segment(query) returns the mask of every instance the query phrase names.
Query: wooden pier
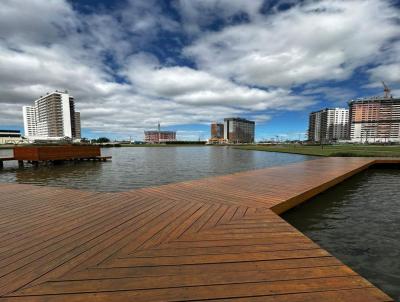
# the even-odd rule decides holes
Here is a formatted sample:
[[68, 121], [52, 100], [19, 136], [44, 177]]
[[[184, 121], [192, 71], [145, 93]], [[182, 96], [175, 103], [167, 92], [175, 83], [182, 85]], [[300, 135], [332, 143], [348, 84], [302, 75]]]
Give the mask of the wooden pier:
[[13, 157], [5, 158], [0, 158], [0, 170], [4, 166], [3, 162], [14, 160], [18, 161], [19, 166], [23, 168], [25, 161], [34, 165], [38, 165], [42, 162], [52, 162], [75, 161], [90, 160], [105, 161], [112, 158], [109, 156], [101, 156], [100, 146], [84, 145], [59, 145], [55, 146], [19, 146], [13, 148]]
[[118, 193], [103, 193], [17, 184], [0, 184], [0, 302], [51, 301], [83, 302], [90, 301], [220, 301], [267, 301], [280, 302], [321, 301], [325, 302], [342, 301], [360, 302], [393, 301], [389, 297], [282, 219], [279, 214], [376, 163], [400, 163], [400, 160], [379, 160], [364, 158], [324, 158], [279, 167], [275, 167]]

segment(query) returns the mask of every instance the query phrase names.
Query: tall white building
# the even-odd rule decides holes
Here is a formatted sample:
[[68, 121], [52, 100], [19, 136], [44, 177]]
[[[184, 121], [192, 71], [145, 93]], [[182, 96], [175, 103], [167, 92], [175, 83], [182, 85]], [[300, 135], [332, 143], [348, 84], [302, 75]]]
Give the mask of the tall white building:
[[26, 137], [31, 137], [36, 135], [37, 133], [36, 120], [36, 111], [35, 106], [23, 106], [23, 110], [24, 128], [24, 132]]
[[309, 119], [309, 124], [308, 137], [310, 141], [317, 142], [330, 142], [340, 140], [344, 140], [349, 139], [349, 110], [344, 108], [327, 108], [322, 110], [311, 113]]
[[81, 130], [80, 127], [80, 116], [79, 112], [75, 112], [74, 98], [66, 92], [55, 91], [55, 92], [43, 96], [36, 100], [34, 106], [23, 106], [25, 136], [31, 139], [57, 140], [66, 138], [75, 139], [80, 139]]

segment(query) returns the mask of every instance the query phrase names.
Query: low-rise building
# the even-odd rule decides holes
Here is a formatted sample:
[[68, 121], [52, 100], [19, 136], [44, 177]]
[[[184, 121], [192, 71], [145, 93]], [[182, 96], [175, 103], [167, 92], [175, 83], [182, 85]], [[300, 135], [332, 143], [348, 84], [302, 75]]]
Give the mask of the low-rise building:
[[145, 143], [150, 143], [154, 144], [171, 142], [175, 142], [176, 140], [176, 132], [174, 131], [161, 131], [161, 126], [159, 122], [158, 125], [157, 130], [145, 131], [144, 132], [145, 140], [144, 138]]
[[146, 131], [144, 132], [145, 138], [145, 142], [147, 143], [151, 143], [155, 144], [160, 143], [172, 142], [176, 141], [176, 132], [174, 131], [161, 131], [156, 130], [152, 131]]
[[22, 142], [23, 141], [21, 135], [20, 130], [0, 130], [0, 144], [17, 144]]

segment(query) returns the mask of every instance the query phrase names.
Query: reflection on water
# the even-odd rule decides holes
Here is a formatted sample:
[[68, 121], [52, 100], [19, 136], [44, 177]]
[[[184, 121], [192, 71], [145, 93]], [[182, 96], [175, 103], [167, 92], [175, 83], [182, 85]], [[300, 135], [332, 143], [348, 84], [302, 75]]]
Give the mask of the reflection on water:
[[200, 178], [210, 176], [227, 174], [242, 171], [286, 164], [312, 159], [314, 157], [289, 154], [242, 150], [235, 149], [228, 147], [199, 147], [191, 146], [189, 147], [143, 147], [121, 148], [106, 148], [102, 150], [102, 155], [111, 155], [113, 159], [107, 162], [88, 162], [68, 163], [56, 166], [50, 165], [36, 168], [29, 166], [19, 170], [16, 163], [6, 162], [4, 171], [0, 171], [0, 182], [13, 182], [66, 187], [100, 191], [124, 191], [142, 187], [151, 186]]
[[1, 149], [0, 147], [0, 158], [14, 157], [13, 156], [13, 150], [11, 149]]
[[283, 218], [300, 230], [334, 255], [377, 286], [393, 297], [396, 301], [400, 301], [400, 193], [399, 189], [400, 179], [400, 169], [370, 169], [350, 179], [284, 214]]

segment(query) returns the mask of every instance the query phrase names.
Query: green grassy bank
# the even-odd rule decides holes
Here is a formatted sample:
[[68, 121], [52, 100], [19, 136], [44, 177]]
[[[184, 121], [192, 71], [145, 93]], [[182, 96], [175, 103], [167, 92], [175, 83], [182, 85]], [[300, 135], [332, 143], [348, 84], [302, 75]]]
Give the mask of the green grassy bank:
[[238, 146], [234, 148], [249, 150], [254, 150], [272, 152], [294, 153], [298, 154], [319, 156], [360, 157], [400, 157], [400, 145], [388, 146], [366, 145], [335, 145], [311, 146], [292, 144], [288, 145], [252, 145]]

